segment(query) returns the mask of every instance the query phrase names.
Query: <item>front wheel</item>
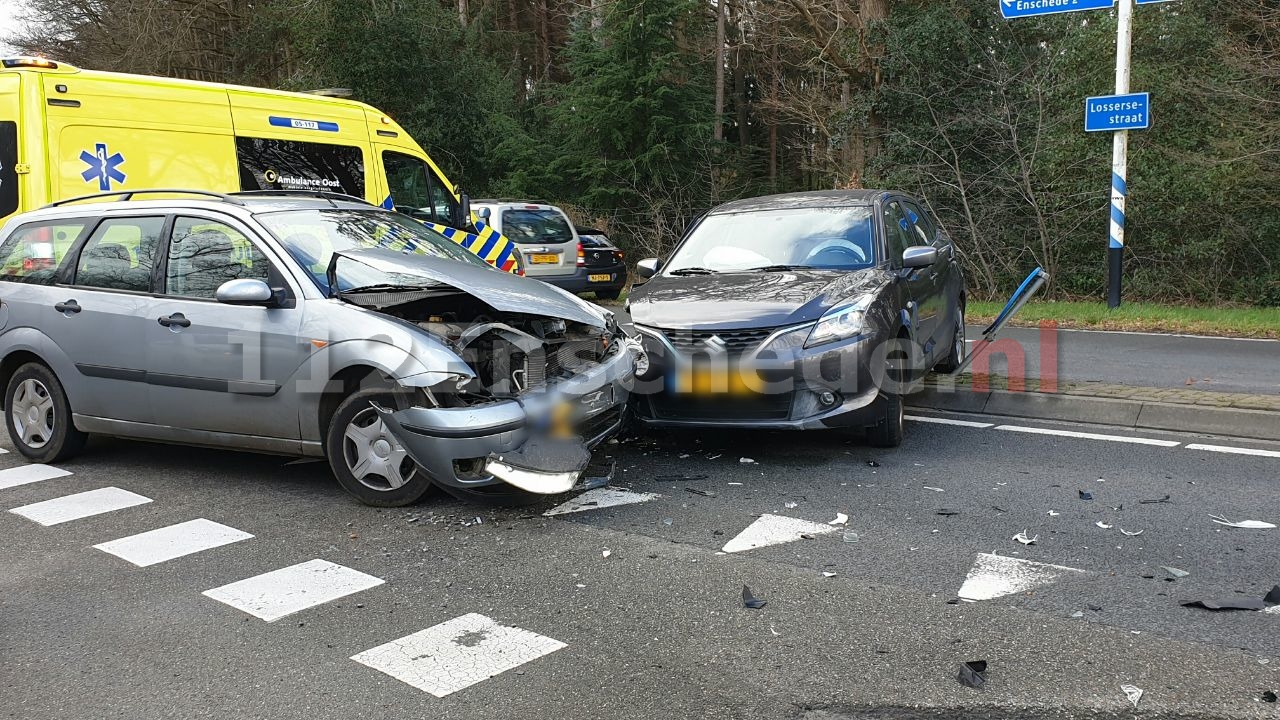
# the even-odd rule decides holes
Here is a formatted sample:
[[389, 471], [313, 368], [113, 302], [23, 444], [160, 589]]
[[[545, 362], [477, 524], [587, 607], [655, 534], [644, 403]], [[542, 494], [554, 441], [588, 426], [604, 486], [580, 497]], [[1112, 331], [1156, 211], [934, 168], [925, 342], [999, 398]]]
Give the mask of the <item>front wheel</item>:
[[344, 400], [334, 414], [326, 435], [325, 450], [331, 468], [341, 487], [363, 504], [378, 507], [398, 507], [417, 502], [432, 486], [431, 480], [416, 464], [373, 407], [375, 403], [382, 407], [394, 407], [395, 398], [386, 391], [356, 392]]
[[5, 394], [5, 420], [9, 435], [17, 450], [28, 459], [42, 463], [58, 462], [77, 454], [83, 447], [87, 439], [87, 435], [74, 427], [68, 400], [61, 383], [49, 368], [39, 363], [27, 363], [19, 368], [10, 379]]
[[900, 446], [903, 440], [905, 431], [905, 414], [903, 396], [890, 393], [883, 393], [879, 399], [882, 409], [879, 423], [867, 430], [867, 441], [872, 447], [891, 448]]
[[935, 370], [944, 373], [951, 373], [956, 371], [967, 357], [967, 345], [964, 307], [962, 304], [959, 308], [952, 346], [947, 356], [935, 366]]

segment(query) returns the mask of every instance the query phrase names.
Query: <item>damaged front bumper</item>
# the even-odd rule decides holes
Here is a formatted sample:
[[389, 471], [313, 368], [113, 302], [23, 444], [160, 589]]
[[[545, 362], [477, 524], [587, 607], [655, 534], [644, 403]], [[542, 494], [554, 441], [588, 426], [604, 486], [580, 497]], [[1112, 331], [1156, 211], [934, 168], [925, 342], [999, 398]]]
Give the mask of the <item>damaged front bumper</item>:
[[[549, 383], [546, 390], [526, 393], [518, 398], [497, 400], [485, 404], [451, 408], [414, 406], [401, 410], [376, 409], [411, 457], [435, 483], [469, 490], [505, 484], [533, 493], [554, 494], [570, 490], [587, 469], [592, 449], [621, 429], [634, 373], [634, 357], [623, 347], [594, 366], [565, 379]], [[567, 412], [575, 438], [549, 438], [557, 417]]]

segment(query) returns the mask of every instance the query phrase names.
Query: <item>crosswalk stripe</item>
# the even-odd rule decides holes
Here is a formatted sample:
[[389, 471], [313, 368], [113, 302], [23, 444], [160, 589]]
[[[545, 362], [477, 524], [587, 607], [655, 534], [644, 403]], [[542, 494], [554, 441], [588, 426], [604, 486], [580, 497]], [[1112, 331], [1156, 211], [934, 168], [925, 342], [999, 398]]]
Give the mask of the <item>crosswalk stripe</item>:
[[114, 487], [108, 487], [75, 494], [14, 508], [10, 512], [25, 517], [42, 525], [49, 526], [152, 502], [150, 498]]
[[1032, 427], [1009, 425], [1002, 425], [994, 428], [998, 430], [1065, 437], [1069, 438], [1097, 440], [1166, 447], [1175, 447], [1181, 444], [1180, 442], [1147, 438], [1111, 435], [1083, 432]]
[[71, 475], [69, 471], [43, 464], [29, 464], [0, 470], [0, 489], [5, 489], [36, 482]]
[[168, 561], [176, 558], [252, 538], [251, 534], [205, 519], [201, 518], [94, 545], [93, 547], [121, 558], [137, 566], [144, 567]]
[[638, 492], [606, 487], [587, 491], [567, 502], [553, 508], [543, 513], [546, 517], [614, 506], [647, 502], [660, 496], [655, 493]]
[[300, 611], [383, 584], [385, 580], [321, 559], [316, 559], [255, 576], [206, 591], [202, 594], [269, 622]]
[[444, 697], [567, 646], [563, 642], [515, 627], [504, 626], [483, 615], [470, 613], [352, 656], [353, 660], [438, 697]]
[[800, 540], [804, 535], [813, 535], [834, 532], [838, 529], [830, 524], [821, 524], [795, 518], [768, 514], [764, 514], [722, 547], [724, 553], [733, 553]]

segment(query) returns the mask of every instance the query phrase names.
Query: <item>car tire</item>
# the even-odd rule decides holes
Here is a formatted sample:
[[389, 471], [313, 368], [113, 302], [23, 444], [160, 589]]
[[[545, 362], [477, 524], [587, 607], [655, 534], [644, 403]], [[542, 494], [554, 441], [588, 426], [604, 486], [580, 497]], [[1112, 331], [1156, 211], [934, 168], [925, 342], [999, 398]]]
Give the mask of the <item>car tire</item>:
[[611, 290], [599, 290], [595, 291], [596, 300], [617, 300], [620, 296], [620, 289], [615, 289]]
[[74, 427], [70, 406], [63, 387], [52, 371], [41, 363], [23, 364], [10, 378], [5, 394], [5, 421], [9, 435], [16, 449], [27, 459], [42, 463], [53, 463], [75, 456], [84, 446], [88, 436]]
[[903, 396], [895, 394], [881, 394], [878, 401], [881, 405], [881, 412], [880, 423], [867, 429], [866, 437], [869, 444], [874, 447], [885, 448], [896, 448], [903, 443], [905, 428], [905, 413]]
[[935, 366], [935, 370], [942, 373], [951, 373], [957, 370], [966, 358], [967, 354], [967, 342], [965, 326], [965, 314], [964, 305], [960, 304], [958, 318], [952, 345], [948, 356]]
[[341, 487], [363, 504], [376, 507], [398, 507], [415, 503], [432, 488], [432, 480], [407, 454], [374, 409], [374, 404], [384, 407], [395, 407], [395, 395], [385, 390], [354, 392], [339, 405], [330, 421], [325, 440], [325, 451], [331, 469]]

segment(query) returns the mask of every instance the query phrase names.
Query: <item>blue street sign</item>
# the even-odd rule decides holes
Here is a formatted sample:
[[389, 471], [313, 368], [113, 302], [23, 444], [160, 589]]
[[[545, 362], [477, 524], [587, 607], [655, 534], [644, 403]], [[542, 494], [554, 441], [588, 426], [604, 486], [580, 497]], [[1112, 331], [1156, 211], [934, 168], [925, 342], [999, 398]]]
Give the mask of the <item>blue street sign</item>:
[[1005, 19], [1010, 19], [1062, 13], [1112, 8], [1116, 0], [1000, 0], [1000, 8], [1002, 15]]
[[1149, 93], [1135, 93], [1135, 94], [1092, 97], [1085, 99], [1085, 132], [1097, 132], [1142, 129], [1148, 129], [1151, 124]]

